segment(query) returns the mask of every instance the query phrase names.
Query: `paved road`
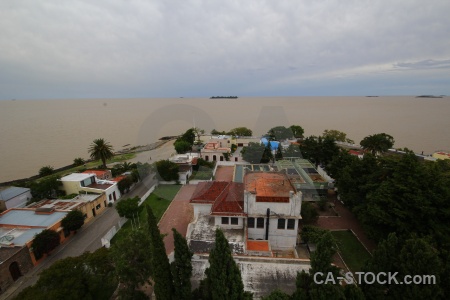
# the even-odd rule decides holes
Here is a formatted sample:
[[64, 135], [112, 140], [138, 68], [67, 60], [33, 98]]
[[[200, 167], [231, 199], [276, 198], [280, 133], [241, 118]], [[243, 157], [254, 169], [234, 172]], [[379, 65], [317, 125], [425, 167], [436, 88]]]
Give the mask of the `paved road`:
[[[115, 208], [108, 207], [92, 221], [86, 224], [71, 238], [66, 242], [58, 247], [54, 251], [50, 256], [29, 272], [18, 280], [11, 286], [4, 293], [0, 295], [0, 299], [12, 299], [21, 291], [25, 288], [36, 283], [39, 277], [39, 273], [49, 267], [55, 262], [66, 257], [78, 256], [87, 251], [94, 251], [101, 247], [101, 239], [113, 226], [117, 224], [120, 218]], [[157, 182], [150, 175], [141, 182], [138, 183], [132, 191], [122, 196], [122, 199], [137, 196], [141, 197]]]

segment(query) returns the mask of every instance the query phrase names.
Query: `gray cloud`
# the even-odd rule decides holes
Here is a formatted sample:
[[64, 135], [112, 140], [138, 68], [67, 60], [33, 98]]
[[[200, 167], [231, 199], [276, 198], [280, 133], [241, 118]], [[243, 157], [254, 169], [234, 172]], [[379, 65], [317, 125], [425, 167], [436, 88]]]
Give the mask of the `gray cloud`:
[[[402, 80], [403, 71], [394, 77], [384, 78], [389, 69], [408, 71], [408, 76], [422, 77], [421, 70], [435, 71], [434, 76], [445, 82], [437, 93], [448, 94], [450, 77], [439, 70], [447, 68], [450, 55], [450, 21], [447, 16], [450, 6], [450, 2], [445, 0], [428, 1], [426, 5], [421, 1], [391, 1], [382, 3], [373, 1], [177, 1], [102, 0], [96, 1], [19, 1], [0, 2], [0, 99], [62, 97], [66, 98], [95, 97], [209, 96], [217, 93], [239, 95], [301, 95], [307, 93], [321, 95], [326, 87], [342, 94], [354, 94], [356, 90], [335, 84], [335, 80], [359, 78], [358, 94], [367, 86], [367, 93], [373, 93], [371, 81]], [[389, 90], [395, 94], [410, 94], [403, 84], [396, 90]]]

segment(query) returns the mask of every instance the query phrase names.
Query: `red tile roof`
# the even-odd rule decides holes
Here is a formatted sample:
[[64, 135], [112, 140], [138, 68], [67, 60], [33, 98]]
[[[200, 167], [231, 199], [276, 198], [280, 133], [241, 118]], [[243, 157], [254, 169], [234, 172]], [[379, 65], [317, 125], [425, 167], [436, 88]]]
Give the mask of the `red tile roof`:
[[111, 179], [111, 181], [119, 182], [120, 181], [127, 177], [128, 176], [122, 175], [121, 176], [117, 176], [117, 177]]
[[361, 155], [365, 154], [361, 151], [357, 150], [350, 149], [352, 150], [347, 151], [350, 153], [348, 154], [355, 155]]
[[226, 186], [224, 190], [218, 197], [215, 201], [211, 209], [211, 215], [243, 215], [244, 213], [243, 206], [244, 208], [244, 184], [242, 183], [230, 182], [228, 186]]
[[212, 204], [223, 191], [230, 182], [222, 181], [208, 181], [206, 182], [202, 182], [198, 183], [196, 190], [194, 192], [192, 197], [190, 201], [192, 203], [208, 203]]
[[196, 157], [192, 158], [191, 164], [193, 165], [197, 165], [198, 161], [198, 159], [199, 158]]

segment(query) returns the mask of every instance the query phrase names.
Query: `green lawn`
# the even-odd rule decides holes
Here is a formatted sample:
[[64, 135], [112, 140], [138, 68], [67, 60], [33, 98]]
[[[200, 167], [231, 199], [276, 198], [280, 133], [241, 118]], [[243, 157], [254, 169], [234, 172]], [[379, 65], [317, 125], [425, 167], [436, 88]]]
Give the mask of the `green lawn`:
[[[57, 172], [49, 176], [57, 175], [62, 177], [62, 176], [70, 174], [78, 171], [84, 169], [92, 169], [97, 167], [101, 165], [102, 164], [101, 160], [98, 160], [86, 163], [86, 167], [82, 165], [81, 166], [77, 166], [63, 171]], [[133, 158], [137, 155], [134, 153], [130, 153], [126, 154], [116, 155], [110, 160], [107, 160], [107, 164], [118, 162], [122, 162]], [[38, 181], [47, 177], [43, 177], [38, 179], [36, 180]]]
[[339, 251], [345, 262], [352, 272], [362, 271], [361, 269], [367, 260], [371, 258], [369, 253], [353, 234], [351, 231], [330, 231], [338, 243]]
[[[139, 222], [140, 226], [147, 226], [147, 215], [145, 205], [149, 205], [152, 209], [158, 223], [164, 213], [167, 209], [170, 203], [178, 192], [182, 185], [159, 185], [149, 196], [142, 205], [143, 208], [139, 215]], [[110, 244], [114, 244], [117, 240], [121, 240], [129, 234], [133, 229], [132, 223], [129, 219], [112, 239]]]

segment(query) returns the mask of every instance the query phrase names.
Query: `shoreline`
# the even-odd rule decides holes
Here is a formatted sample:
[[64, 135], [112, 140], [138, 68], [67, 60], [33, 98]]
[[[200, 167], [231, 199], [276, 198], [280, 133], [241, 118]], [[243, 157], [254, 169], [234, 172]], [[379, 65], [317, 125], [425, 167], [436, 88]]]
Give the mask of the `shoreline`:
[[[136, 158], [137, 158], [139, 154], [143, 153], [147, 153], [158, 149], [162, 147], [166, 144], [171, 142], [174, 139], [169, 139], [165, 140], [160, 140], [157, 142], [145, 145], [141, 145], [132, 147], [127, 149], [120, 150], [114, 153], [115, 157], [117, 155], [132, 154], [136, 154], [136, 157], [129, 159], [124, 160], [123, 162], [137, 162]], [[41, 177], [38, 175], [34, 175], [29, 177], [11, 180], [10, 181], [0, 182], [0, 186], [7, 186], [29, 181], [37, 180], [37, 179], [46, 177], [47, 176]], [[67, 170], [77, 167], [72, 164], [58, 168], [54, 169], [54, 173], [56, 173]], [[90, 159], [85, 161], [87, 163], [92, 162], [97, 160]], [[106, 165], [114, 165], [120, 162], [113, 162]]]

